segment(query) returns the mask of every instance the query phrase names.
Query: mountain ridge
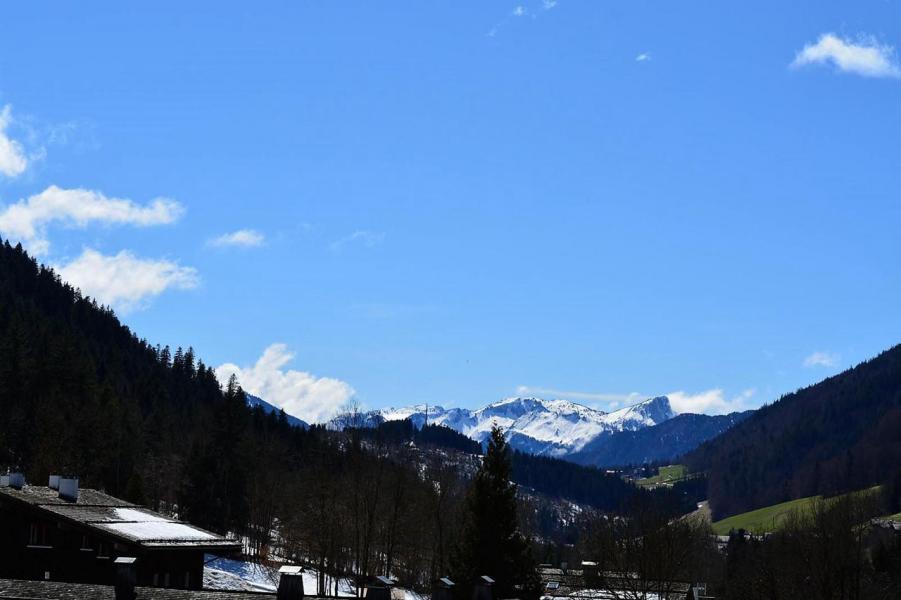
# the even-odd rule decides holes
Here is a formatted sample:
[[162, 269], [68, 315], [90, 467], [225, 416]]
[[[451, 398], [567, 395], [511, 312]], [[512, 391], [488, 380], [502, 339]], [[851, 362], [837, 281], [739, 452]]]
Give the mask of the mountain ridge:
[[662, 462], [670, 462], [693, 450], [703, 443], [727, 431], [753, 414], [753, 410], [719, 415], [712, 415], [689, 413], [683, 413], [656, 425], [633, 431], [625, 431], [592, 441], [580, 450], [567, 458], [576, 463], [605, 467], [617, 467]]
[[[247, 405], [251, 408], [260, 407], [267, 414], [274, 414], [278, 415], [284, 410], [275, 406], [259, 397], [245, 391], [245, 396], [247, 401]], [[305, 421], [292, 415], [285, 413], [286, 420], [290, 425], [307, 429], [310, 425]]]
[[615, 411], [607, 412], [566, 400], [516, 396], [506, 398], [474, 410], [459, 408], [447, 409], [439, 405], [429, 406], [422, 404], [396, 408], [390, 407], [352, 415], [340, 415], [326, 424], [331, 429], [341, 429], [353, 425], [371, 427], [387, 421], [410, 419], [416, 428], [420, 428], [426, 423], [445, 425], [481, 443], [486, 441], [494, 423], [504, 428], [512, 448], [532, 454], [565, 457], [582, 449], [585, 445], [601, 436], [623, 431], [632, 431], [659, 424], [676, 416], [666, 396], [657, 396]]

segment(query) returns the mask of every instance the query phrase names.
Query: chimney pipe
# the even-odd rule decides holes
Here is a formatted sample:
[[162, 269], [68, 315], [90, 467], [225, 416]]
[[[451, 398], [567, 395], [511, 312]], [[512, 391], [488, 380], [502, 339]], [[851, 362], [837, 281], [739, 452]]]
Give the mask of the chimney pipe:
[[475, 600], [493, 600], [493, 593], [492, 588], [495, 583], [494, 579], [487, 575], [482, 575], [475, 580], [472, 599]]
[[434, 582], [432, 592], [431, 600], [453, 600], [453, 598], [455, 583], [447, 577], [443, 577]]
[[586, 587], [591, 588], [597, 588], [600, 582], [600, 575], [598, 563], [593, 561], [582, 561], [581, 565], [583, 573], [583, 577]]
[[8, 487], [15, 489], [20, 490], [24, 487], [25, 483], [25, 479], [24, 474], [17, 472], [12, 472], [8, 474]]
[[48, 488], [59, 491], [60, 475], [49, 475]]
[[79, 481], [77, 477], [70, 478], [60, 477], [59, 480], [59, 498], [73, 502], [77, 502], [79, 495]]
[[284, 565], [279, 570], [279, 580], [276, 598], [278, 600], [303, 600], [304, 592], [302, 570], [301, 566]]
[[392, 596], [392, 588], [394, 585], [394, 580], [386, 576], [375, 576], [366, 587], [366, 592], [365, 596], [367, 600], [391, 600]]
[[136, 600], [136, 595], [135, 588], [137, 580], [137, 559], [133, 557], [119, 557], [114, 560], [116, 570], [115, 591], [115, 600]]

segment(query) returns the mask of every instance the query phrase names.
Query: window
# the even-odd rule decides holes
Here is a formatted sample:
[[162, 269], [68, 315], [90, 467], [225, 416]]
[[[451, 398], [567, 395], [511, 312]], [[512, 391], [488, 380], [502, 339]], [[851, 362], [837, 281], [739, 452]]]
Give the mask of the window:
[[108, 543], [101, 541], [99, 543], [98, 541], [97, 556], [98, 559], [109, 559], [109, 554], [110, 548]]
[[184, 576], [184, 588], [186, 589], [190, 589], [190, 573], [191, 572], [187, 571]]
[[92, 551], [93, 549], [90, 536], [86, 534], [83, 534], [80, 549], [82, 551]]
[[163, 587], [167, 588], [170, 587], [170, 572], [165, 572], [163, 578]]
[[44, 523], [35, 522], [30, 524], [29, 539], [29, 546], [42, 547], [50, 547], [50, 536], [49, 527]]

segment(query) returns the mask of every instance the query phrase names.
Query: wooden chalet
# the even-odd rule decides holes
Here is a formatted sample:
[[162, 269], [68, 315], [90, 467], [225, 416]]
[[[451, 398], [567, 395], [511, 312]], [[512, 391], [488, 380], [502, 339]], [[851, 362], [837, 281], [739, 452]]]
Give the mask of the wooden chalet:
[[233, 555], [242, 549], [238, 542], [167, 517], [96, 490], [78, 488], [77, 480], [51, 477], [50, 486], [24, 485], [24, 479], [5, 476], [0, 481], [0, 576], [12, 579], [104, 584], [112, 585], [115, 577], [115, 560], [119, 557], [137, 558], [136, 582], [138, 586], [196, 590], [203, 588], [204, 554]]

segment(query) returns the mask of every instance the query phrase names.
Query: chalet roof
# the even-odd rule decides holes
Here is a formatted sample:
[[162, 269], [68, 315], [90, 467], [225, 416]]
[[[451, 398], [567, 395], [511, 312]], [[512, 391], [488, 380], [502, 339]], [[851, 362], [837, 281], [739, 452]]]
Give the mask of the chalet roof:
[[96, 490], [82, 488], [79, 492], [78, 499], [74, 502], [60, 498], [57, 490], [44, 486], [25, 485], [21, 490], [10, 487], [0, 487], [0, 493], [26, 503], [38, 506], [56, 505], [90, 507], [132, 507], [136, 505]]
[[149, 548], [180, 548], [209, 549], [213, 551], [228, 551], [240, 549], [238, 542], [188, 524], [172, 519], [96, 490], [80, 489], [77, 501], [70, 501], [59, 498], [58, 492], [48, 487], [27, 485], [20, 489], [0, 487], [0, 500], [6, 497], [45, 512], [51, 517], [88, 528], [99, 534], [133, 545]]
[[[110, 586], [44, 581], [0, 580], [0, 599], [31, 600], [115, 600], [115, 588]], [[199, 591], [136, 587], [136, 600], [274, 600], [277, 595], [266, 593], [215, 591]]]

